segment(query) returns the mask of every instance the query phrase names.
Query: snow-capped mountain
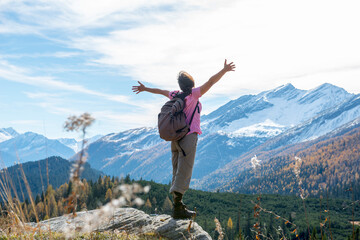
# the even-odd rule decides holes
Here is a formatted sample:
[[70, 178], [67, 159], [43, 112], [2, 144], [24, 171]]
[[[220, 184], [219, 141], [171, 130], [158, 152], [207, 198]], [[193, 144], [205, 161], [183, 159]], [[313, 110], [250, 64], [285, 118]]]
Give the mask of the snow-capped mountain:
[[15, 137], [19, 135], [19, 133], [18, 133], [12, 128], [0, 128], [0, 142], [2, 142], [10, 139]]
[[324, 84], [314, 89], [308, 91], [296, 89], [293, 85], [288, 84], [269, 91], [265, 91], [257, 95], [249, 95], [243, 96], [226, 104], [208, 115], [203, 117], [203, 126], [207, 132], [222, 132], [234, 136], [258, 136], [271, 137], [279, 134], [290, 127], [295, 126], [313, 117], [326, 109], [331, 108], [353, 96], [343, 89], [330, 84]]
[[81, 142], [76, 140], [77, 139], [71, 138], [61, 138], [57, 139], [59, 142], [68, 147], [74, 150], [75, 153], [79, 151], [81, 148]]
[[[167, 145], [164, 141], [159, 138], [156, 128], [139, 128], [137, 129], [128, 130], [117, 134], [113, 133], [105, 136], [88, 146], [88, 161], [94, 169], [98, 169], [108, 174], [114, 175], [118, 175], [130, 173], [132, 176], [136, 175], [134, 171], [140, 167], [146, 165], [146, 162], [154, 157], [158, 154], [163, 155], [166, 151], [159, 152], [150, 157], [146, 158], [143, 156], [145, 155], [162, 145]], [[143, 171], [148, 171], [150, 167], [145, 167]]]
[[[327, 109], [332, 108], [345, 101], [349, 100], [354, 95], [347, 93], [344, 89], [328, 84], [324, 84], [314, 89], [306, 91], [297, 89], [289, 84], [267, 91], [255, 95], [249, 95], [243, 96], [226, 104], [208, 115], [202, 118], [203, 125], [202, 126], [204, 134], [199, 139], [196, 161], [193, 176], [194, 182], [216, 170], [220, 169], [230, 162], [259, 145], [293, 127], [298, 125], [319, 114]], [[307, 139], [298, 139], [299, 142]]]
[[[327, 133], [356, 117], [357, 113], [355, 109], [359, 104], [354, 95], [347, 92], [343, 89], [330, 84], [324, 84], [308, 91], [296, 89], [291, 83], [271, 90], [254, 95], [247, 95], [231, 101], [206, 116], [202, 116], [202, 124], [203, 134], [199, 138], [193, 176], [193, 183], [199, 182], [199, 180], [226, 166], [229, 162], [236, 161], [239, 157], [267, 141], [288, 131], [293, 131], [303, 124], [308, 123], [308, 127], [295, 133], [299, 135], [291, 139], [292, 143], [304, 141]], [[171, 178], [171, 160], [169, 143], [162, 141], [158, 136], [156, 128], [143, 128], [130, 130], [117, 134], [111, 134], [88, 146], [89, 161], [92, 166], [108, 174], [117, 175], [129, 174], [135, 178], [151, 179], [159, 182], [168, 183]], [[332, 119], [328, 118], [323, 121], [310, 121], [332, 109], [338, 109], [342, 114], [334, 114]], [[291, 143], [285, 141], [280, 144], [286, 144]]]
[[6, 166], [10, 166], [18, 162], [23, 163], [28, 161], [32, 161], [46, 158], [52, 156], [59, 156], [65, 158], [69, 158], [76, 153], [70, 148], [64, 145], [57, 140], [52, 140], [47, 138], [42, 135], [31, 132], [26, 132], [26, 133], [18, 135], [0, 143], [0, 153], [2, 160]]
[[[58, 141], [68, 147], [74, 150], [75, 153], [79, 152], [81, 150], [83, 142], [82, 140], [78, 141], [76, 139], [70, 138], [59, 138]], [[87, 147], [90, 144], [96, 141], [102, 137], [104, 137], [101, 135], [97, 135], [90, 138], [87, 138], [85, 141], [85, 146], [83, 147]]]
[[360, 120], [360, 94], [358, 95], [353, 95], [346, 101], [324, 111], [312, 118], [294, 127], [290, 128], [282, 133], [274, 137], [269, 139], [261, 145], [243, 154], [223, 167], [218, 169], [194, 184], [196, 188], [211, 190], [221, 186], [234, 177], [239, 175], [241, 171], [250, 167], [250, 160], [252, 156], [257, 155], [265, 160], [279, 153], [275, 150], [284, 151], [284, 146], [290, 146], [290, 145], [307, 141], [324, 138], [324, 137], [329, 138], [335, 136], [338, 132], [350, 129], [359, 124]]

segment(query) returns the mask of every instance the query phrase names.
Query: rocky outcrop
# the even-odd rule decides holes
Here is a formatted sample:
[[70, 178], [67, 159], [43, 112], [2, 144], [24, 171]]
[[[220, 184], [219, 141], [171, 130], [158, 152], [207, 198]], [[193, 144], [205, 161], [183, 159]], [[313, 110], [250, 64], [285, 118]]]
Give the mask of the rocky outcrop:
[[[76, 217], [74, 218], [69, 215], [53, 218], [39, 223], [42, 229], [46, 230], [50, 230], [54, 232], [62, 232], [62, 233], [78, 231], [79, 232], [85, 232], [90, 229], [83, 225], [89, 224], [89, 218], [92, 221], [97, 221], [96, 228], [92, 230], [100, 232], [114, 230], [121, 231], [125, 231], [130, 234], [144, 234], [151, 233], [167, 239], [182, 240], [187, 239], [206, 240], [211, 239], [210, 235], [201, 228], [197, 223], [190, 220], [176, 220], [168, 215], [162, 215], [150, 216], [142, 211], [132, 208], [116, 208], [113, 212], [111, 217], [102, 218], [100, 210], [95, 210], [83, 212], [78, 212]], [[35, 222], [30, 224], [34, 227], [38, 225]]]

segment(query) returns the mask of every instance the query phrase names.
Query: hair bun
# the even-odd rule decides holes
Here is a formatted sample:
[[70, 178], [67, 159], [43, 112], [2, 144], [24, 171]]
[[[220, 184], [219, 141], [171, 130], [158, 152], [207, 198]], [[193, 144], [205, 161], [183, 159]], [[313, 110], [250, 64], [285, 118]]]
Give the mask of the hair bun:
[[178, 81], [180, 89], [187, 95], [190, 95], [192, 93], [192, 89], [194, 86], [195, 85], [194, 80], [191, 75], [183, 71], [181, 71], [178, 76]]

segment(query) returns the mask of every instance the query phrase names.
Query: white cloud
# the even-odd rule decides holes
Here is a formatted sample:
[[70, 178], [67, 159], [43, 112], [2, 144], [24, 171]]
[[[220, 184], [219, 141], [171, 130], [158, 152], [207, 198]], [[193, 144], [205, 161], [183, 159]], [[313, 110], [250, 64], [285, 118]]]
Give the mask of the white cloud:
[[80, 52], [68, 52], [64, 51], [62, 52], [57, 52], [39, 53], [24, 53], [18, 54], [20, 53], [14, 54], [2, 54], [2, 58], [5, 59], [19, 59], [24, 57], [31, 58], [53, 57], [58, 58], [70, 58], [78, 56], [82, 56]]
[[[161, 20], [161, 16], [150, 12], [161, 11], [166, 7], [182, 9], [186, 9], [188, 5], [195, 6], [188, 0], [177, 1], [173, 0], [136, 0], [126, 1], [111, 0], [95, 1], [79, 0], [75, 1], [67, 0], [40, 0], [29, 2], [22, 0], [18, 1], [0, 1], [0, 13], [10, 13], [17, 16], [16, 22], [7, 18], [7, 14], [0, 18], [3, 23], [3, 28], [0, 26], [3, 32], [16, 33], [21, 34], [18, 30], [31, 29], [39, 31], [50, 30], [72, 30], [74, 33], [79, 34], [79, 30], [83, 30], [113, 26], [119, 27], [119, 23], [131, 24], [135, 24], [139, 22], [144, 22], [144, 19]], [[15, 28], [7, 27], [8, 26], [16, 26]]]
[[[290, 76], [299, 75], [305, 75], [326, 69], [352, 66], [360, 63], [360, 32], [356, 30], [360, 27], [360, 16], [357, 12], [360, 3], [356, 1], [303, 1], [299, 2], [282, 0], [270, 1], [234, 1], [221, 8], [198, 8], [183, 12], [164, 13], [161, 17], [163, 21], [124, 30], [115, 30], [106, 36], [88, 36], [74, 39], [74, 47], [88, 51], [95, 51], [103, 56], [93, 61], [103, 64], [123, 67], [124, 73], [131, 76], [135, 79], [152, 83], [167, 88], [177, 88], [175, 78], [178, 71], [184, 69], [193, 74], [200, 84], [202, 83], [219, 70], [225, 57], [237, 64], [237, 72], [229, 73], [221, 83], [216, 86], [216, 93], [223, 93], [237, 94], [238, 89], [269, 89], [288, 82]], [[330, 72], [325, 79], [320, 78], [310, 82], [306, 88], [311, 88], [325, 82], [334, 82], [334, 77]], [[354, 82], [359, 76], [355, 70], [353, 75], [344, 72], [344, 76], [349, 77], [348, 82]], [[344, 82], [337, 84], [350, 90], [350, 86]], [[356, 91], [360, 91], [359, 85]]]
[[134, 104], [129, 97], [121, 95], [108, 94], [97, 91], [92, 90], [85, 87], [81, 85], [76, 84], [72, 84], [53, 79], [52, 77], [36, 76], [32, 76], [29, 74], [27, 69], [21, 68], [11, 64], [5, 61], [0, 59], [0, 77], [7, 80], [35, 86], [42, 88], [50, 88], [56, 90], [62, 90], [95, 96], [109, 100], [130, 105], [134, 105]]
[[55, 93], [38, 92], [25, 92], [26, 96], [32, 99], [37, 99], [41, 98], [39, 99], [48, 98], [46, 99], [51, 98], [56, 98], [63, 97], [63, 94]]
[[102, 127], [111, 126], [111, 128], [119, 130], [134, 128], [141, 126], [152, 126], [152, 127], [156, 126], [157, 122], [157, 114], [149, 114], [149, 112], [145, 113], [144, 111], [141, 116], [140, 118], [138, 113], [125, 113], [127, 114], [110, 111], [96, 111], [92, 113], [92, 114], [102, 126]]
[[[237, 72], [228, 74], [215, 88], [214, 93], [236, 95], [240, 90], [253, 89], [257, 90], [272, 88], [285, 83], [294, 75], [305, 75], [326, 69], [353, 66], [360, 62], [360, 33], [356, 30], [360, 28], [359, 2], [354, 0], [344, 1], [337, 0], [301, 1], [276, 0], [272, 1], [261, 0], [229, 1], [185, 1], [145, 0], [123, 1], [110, 0], [98, 1], [61, 1], [36, 1], [31, 4], [21, 1], [3, 1], [0, 12], [16, 12], [22, 21], [13, 29], [33, 27], [46, 36], [47, 30], [65, 30], [71, 32], [60, 41], [78, 49], [98, 53], [101, 57], [90, 60], [98, 64], [114, 66], [122, 69], [122, 74], [130, 76], [136, 80], [146, 81], [165, 88], [176, 88], [176, 75], [179, 70], [186, 70], [194, 75], [199, 85], [220, 69], [224, 58], [234, 61], [237, 65]], [[308, 89], [325, 82], [335, 80], [329, 73], [326, 79], [316, 79]], [[85, 31], [91, 29], [99, 29], [109, 27], [108, 33], [104, 30], [101, 35]], [[358, 79], [358, 73], [352, 75], [345, 72], [344, 76], [349, 77], [348, 82], [352, 82]], [[345, 82], [340, 84], [350, 91], [350, 86]], [[70, 35], [71, 41], [65, 41]], [[355, 90], [360, 92], [360, 86]]]
[[41, 103], [34, 104], [37, 105], [45, 109], [46, 109], [46, 111], [51, 113], [54, 114], [63, 116], [78, 115], [82, 114], [83, 112], [84, 111], [80, 111], [73, 108], [65, 107], [58, 106], [57, 104], [50, 102], [41, 102]]

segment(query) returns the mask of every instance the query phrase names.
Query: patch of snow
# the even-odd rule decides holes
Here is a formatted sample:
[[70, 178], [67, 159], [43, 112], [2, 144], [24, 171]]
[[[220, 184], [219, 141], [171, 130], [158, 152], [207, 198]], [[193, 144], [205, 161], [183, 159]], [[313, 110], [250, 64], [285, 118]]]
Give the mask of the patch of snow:
[[12, 128], [1, 128], [0, 131], [0, 142], [3, 142], [11, 139], [19, 135], [19, 133], [18, 133]]
[[[333, 93], [331, 91], [327, 94], [323, 94], [323, 96], [310, 102], [303, 102], [299, 101], [305, 96], [302, 94], [290, 99], [275, 97], [269, 98], [267, 95], [271, 92], [275, 92], [280, 90], [287, 85], [278, 88], [272, 91], [260, 94], [258, 100], [262, 99], [267, 101], [273, 105], [268, 108], [248, 114], [246, 118], [237, 119], [229, 121], [227, 126], [219, 126], [214, 124], [210, 124], [214, 119], [209, 120], [204, 124], [202, 124], [202, 128], [207, 132], [217, 133], [220, 130], [228, 134], [233, 133], [236, 135], [253, 136], [257, 135], [255, 130], [259, 130], [261, 135], [263, 135], [263, 131], [267, 132], [269, 136], [274, 136], [280, 133], [284, 130], [300, 124], [315, 116], [325, 110], [335, 105], [339, 104], [338, 100], [342, 101], [349, 98], [350, 94], [339, 94], [342, 95], [335, 98], [327, 95]], [[266, 129], [262, 128], [267, 119], [281, 126], [277, 129]], [[313, 92], [316, 90], [310, 90], [305, 93], [308, 94], [309, 92]], [[235, 107], [232, 111], [236, 111]]]
[[286, 127], [282, 125], [276, 123], [269, 119], [266, 119], [265, 121], [261, 123], [255, 124], [242, 128], [239, 129], [228, 134], [231, 137], [272, 137], [277, 135], [283, 132], [283, 131]]
[[103, 169], [110, 165], [118, 159], [124, 156], [128, 156], [127, 155], [129, 156], [133, 154], [133, 152], [129, 152], [131, 151], [127, 152], [124, 152], [117, 155], [113, 157], [109, 158], [105, 158], [103, 161], [107, 163], [103, 165], [105, 166], [102, 166], [101, 169]]

